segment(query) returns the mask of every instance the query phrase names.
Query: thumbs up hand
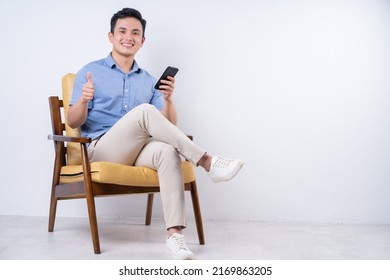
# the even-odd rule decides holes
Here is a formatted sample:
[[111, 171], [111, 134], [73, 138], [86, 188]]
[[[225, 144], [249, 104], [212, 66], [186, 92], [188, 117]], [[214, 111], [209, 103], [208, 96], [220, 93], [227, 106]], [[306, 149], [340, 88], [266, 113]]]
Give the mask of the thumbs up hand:
[[93, 99], [95, 90], [94, 89], [94, 85], [92, 81], [92, 74], [89, 72], [87, 72], [86, 76], [87, 80], [82, 89], [81, 100], [83, 103], [87, 103]]

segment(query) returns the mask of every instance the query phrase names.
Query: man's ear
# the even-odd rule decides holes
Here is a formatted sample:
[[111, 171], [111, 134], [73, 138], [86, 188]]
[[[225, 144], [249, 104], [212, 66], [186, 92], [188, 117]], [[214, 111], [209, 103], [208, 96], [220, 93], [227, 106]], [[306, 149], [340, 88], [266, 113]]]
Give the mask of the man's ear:
[[111, 44], [113, 41], [113, 34], [110, 32], [108, 32], [108, 38]]

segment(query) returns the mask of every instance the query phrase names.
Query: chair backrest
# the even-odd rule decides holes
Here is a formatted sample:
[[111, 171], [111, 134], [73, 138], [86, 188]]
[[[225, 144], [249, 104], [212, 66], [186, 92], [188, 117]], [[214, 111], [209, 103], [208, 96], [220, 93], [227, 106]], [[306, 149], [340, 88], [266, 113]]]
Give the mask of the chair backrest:
[[[81, 137], [80, 128], [74, 129], [68, 126], [67, 117], [70, 102], [73, 90], [74, 81], [76, 75], [72, 73], [69, 73], [62, 77], [62, 94], [64, 110], [66, 136]], [[70, 141], [67, 145], [67, 165], [78, 165], [82, 163], [81, 155], [80, 150], [80, 143], [72, 143]]]

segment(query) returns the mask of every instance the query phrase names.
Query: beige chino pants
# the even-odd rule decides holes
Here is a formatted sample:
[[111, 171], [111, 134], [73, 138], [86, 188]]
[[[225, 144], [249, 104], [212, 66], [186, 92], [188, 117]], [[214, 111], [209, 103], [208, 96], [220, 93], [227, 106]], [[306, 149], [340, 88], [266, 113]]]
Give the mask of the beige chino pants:
[[199, 161], [206, 151], [196, 145], [178, 128], [167, 120], [153, 105], [147, 104], [142, 104], [133, 109], [124, 116], [108, 131], [99, 139], [94, 141], [89, 145], [88, 150], [89, 157], [91, 161], [103, 161], [129, 165], [134, 166], [144, 166], [157, 170], [160, 183], [160, 191], [166, 226], [168, 228], [177, 226], [186, 227], [185, 209], [183, 180], [180, 155], [195, 164]]

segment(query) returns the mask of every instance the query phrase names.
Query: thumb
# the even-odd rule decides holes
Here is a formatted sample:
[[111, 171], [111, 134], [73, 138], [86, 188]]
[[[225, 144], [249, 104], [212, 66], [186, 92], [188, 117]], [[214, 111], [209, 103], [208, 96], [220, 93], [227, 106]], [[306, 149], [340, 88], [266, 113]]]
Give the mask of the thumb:
[[91, 72], [87, 72], [86, 76], [87, 80], [88, 83], [92, 83], [93, 84], [92, 80], [92, 76]]

